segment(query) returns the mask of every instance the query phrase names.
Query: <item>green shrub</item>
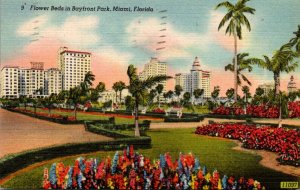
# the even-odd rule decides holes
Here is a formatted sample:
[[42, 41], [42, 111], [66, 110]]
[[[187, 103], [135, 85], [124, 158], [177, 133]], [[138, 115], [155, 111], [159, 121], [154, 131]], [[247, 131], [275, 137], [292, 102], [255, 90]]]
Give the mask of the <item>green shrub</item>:
[[188, 116], [180, 118], [172, 116], [169, 117], [165, 117], [164, 122], [198, 122], [203, 121], [204, 117], [202, 116], [196, 116], [186, 117]]

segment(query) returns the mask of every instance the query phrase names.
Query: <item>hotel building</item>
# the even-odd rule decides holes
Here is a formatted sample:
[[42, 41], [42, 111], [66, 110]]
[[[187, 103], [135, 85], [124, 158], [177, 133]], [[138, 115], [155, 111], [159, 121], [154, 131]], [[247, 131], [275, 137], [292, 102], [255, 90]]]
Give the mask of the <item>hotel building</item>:
[[194, 90], [199, 89], [203, 89], [204, 91], [203, 97], [206, 98], [210, 98], [211, 96], [210, 86], [211, 76], [211, 72], [202, 70], [201, 67], [198, 57], [196, 57], [193, 63], [192, 68], [189, 73], [179, 73], [175, 75], [175, 83], [176, 85], [180, 85], [183, 89], [184, 92], [189, 92], [193, 97], [193, 94]]
[[13, 98], [18, 98], [19, 96], [18, 88], [19, 84], [19, 80], [18, 75], [19, 75], [19, 71], [18, 67], [10, 66], [5, 66], [1, 69], [0, 78], [0, 86], [1, 90], [0, 93], [0, 97]]
[[58, 54], [58, 67], [61, 72], [62, 76], [62, 89], [65, 90], [69, 90], [69, 89], [79, 85], [84, 79], [86, 73], [90, 71], [91, 71], [91, 53], [87, 52], [75, 51], [70, 50], [69, 51], [67, 47], [63, 47], [59, 49]]
[[[157, 58], [151, 58], [150, 62], [146, 64], [145, 65], [143, 71], [139, 73], [139, 77], [141, 80], [145, 80], [149, 77], [161, 75], [167, 75], [167, 64], [159, 61]], [[165, 81], [158, 83], [161, 84], [162, 84], [164, 88], [162, 93], [166, 92], [166, 81]]]

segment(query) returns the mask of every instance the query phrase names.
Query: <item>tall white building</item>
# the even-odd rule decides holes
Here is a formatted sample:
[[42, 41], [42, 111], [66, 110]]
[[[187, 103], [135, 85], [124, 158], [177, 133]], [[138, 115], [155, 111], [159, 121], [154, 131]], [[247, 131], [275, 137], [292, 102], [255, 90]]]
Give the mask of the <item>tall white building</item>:
[[91, 71], [91, 57], [92, 57], [90, 52], [85, 52], [68, 50], [67, 46], [59, 49], [58, 64], [59, 70], [61, 70], [62, 74], [62, 86], [63, 90], [69, 90], [69, 89], [79, 85], [84, 79], [85, 75], [88, 71]]
[[274, 91], [275, 88], [274, 83], [275, 82], [271, 82], [267, 83], [264, 83], [260, 85], [258, 85], [258, 87], [263, 89], [264, 91], [264, 95], [267, 95], [269, 92]]
[[180, 85], [183, 89], [184, 92], [190, 92], [192, 96], [195, 89], [203, 89], [204, 91], [203, 98], [207, 98], [211, 97], [210, 85], [211, 77], [211, 72], [209, 71], [202, 70], [201, 67], [198, 57], [195, 57], [195, 59], [193, 63], [192, 68], [189, 73], [179, 73], [175, 75], [175, 83], [176, 85]]
[[[144, 70], [139, 74], [139, 78], [142, 80], [144, 80], [148, 78], [148, 77], [162, 75], [167, 75], [167, 64], [159, 61], [157, 58], [151, 58], [150, 62], [146, 64], [145, 63]], [[166, 81], [161, 82], [159, 83], [162, 84], [164, 88], [163, 87], [163, 92], [166, 92]]]
[[19, 73], [19, 69], [18, 67], [10, 66], [5, 66], [1, 69], [0, 78], [0, 97], [13, 98], [18, 98], [19, 96], [18, 88], [19, 84], [19, 79], [18, 77]]
[[45, 72], [45, 93], [46, 95], [57, 94], [61, 91], [62, 91], [62, 74], [60, 70], [56, 68], [51, 68], [46, 71]]

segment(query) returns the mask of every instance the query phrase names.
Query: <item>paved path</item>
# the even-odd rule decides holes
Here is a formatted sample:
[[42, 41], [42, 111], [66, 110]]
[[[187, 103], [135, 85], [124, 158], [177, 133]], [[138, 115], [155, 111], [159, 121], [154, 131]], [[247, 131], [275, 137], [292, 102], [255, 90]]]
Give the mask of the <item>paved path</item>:
[[215, 122], [242, 122], [243, 120], [224, 119], [207, 118], [206, 117], [203, 121], [199, 122], [177, 122], [158, 123], [152, 122], [150, 126], [150, 129], [170, 128], [195, 128], [199, 126], [206, 125], [207, 125], [209, 120], [211, 120]]
[[95, 134], [85, 131], [83, 125], [63, 125], [37, 119], [31, 117], [16, 113], [10, 112], [6, 110], [0, 109], [0, 137], [1, 141], [0, 146], [0, 158], [7, 154], [20, 152], [26, 150], [42, 147], [67, 143], [86, 142], [96, 141], [111, 140], [111, 138]]

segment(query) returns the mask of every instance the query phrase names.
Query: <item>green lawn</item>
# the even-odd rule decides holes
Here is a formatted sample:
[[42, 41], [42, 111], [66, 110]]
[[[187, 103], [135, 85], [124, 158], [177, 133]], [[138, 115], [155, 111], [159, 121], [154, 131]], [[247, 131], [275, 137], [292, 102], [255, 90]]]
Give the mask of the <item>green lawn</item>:
[[[260, 157], [255, 155], [238, 151], [231, 149], [236, 145], [232, 141], [209, 137], [205, 136], [193, 135], [194, 129], [161, 129], [159, 130], [151, 130], [146, 133], [152, 137], [152, 149], [141, 149], [137, 151], [152, 159], [158, 159], [160, 154], [168, 152], [172, 155], [173, 160], [177, 159], [180, 152], [187, 153], [191, 152], [197, 156], [200, 160], [201, 166], [205, 165], [211, 173], [215, 168], [222, 174], [238, 176], [253, 177], [258, 180], [267, 185], [268, 189], [279, 189], [279, 181], [299, 181], [299, 179], [263, 167], [259, 165]], [[41, 186], [43, 175], [43, 169], [46, 167], [50, 167], [51, 163], [56, 162], [63, 162], [67, 165], [73, 165], [74, 161], [78, 156], [74, 156], [67, 158], [60, 158], [43, 165], [25, 173], [19, 175], [4, 184], [2, 187], [7, 188], [26, 188], [30, 189], [35, 188], [40, 188]], [[109, 151], [102, 151], [89, 154], [84, 157], [104, 158], [108, 155], [112, 157], [115, 152]]]

